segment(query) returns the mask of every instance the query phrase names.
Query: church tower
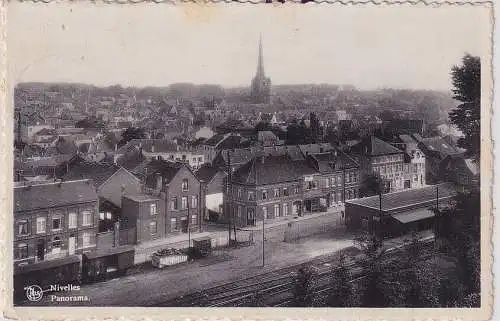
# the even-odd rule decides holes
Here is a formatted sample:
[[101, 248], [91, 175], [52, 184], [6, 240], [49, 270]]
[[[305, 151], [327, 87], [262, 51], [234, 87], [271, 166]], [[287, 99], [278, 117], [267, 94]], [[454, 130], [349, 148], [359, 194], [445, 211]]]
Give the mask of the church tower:
[[251, 99], [253, 103], [259, 103], [266, 104], [270, 102], [271, 90], [271, 80], [265, 76], [264, 67], [263, 56], [262, 41], [262, 37], [260, 37], [259, 42], [258, 62], [257, 67], [257, 71], [255, 76], [252, 80], [251, 89]]

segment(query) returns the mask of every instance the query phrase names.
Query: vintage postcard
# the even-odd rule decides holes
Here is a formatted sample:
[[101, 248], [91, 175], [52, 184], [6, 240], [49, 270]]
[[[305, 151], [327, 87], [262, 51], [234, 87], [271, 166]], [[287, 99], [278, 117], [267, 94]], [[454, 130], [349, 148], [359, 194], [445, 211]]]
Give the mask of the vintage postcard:
[[441, 319], [488, 320], [492, 310], [492, 144], [491, 131], [492, 97], [492, 5], [390, 5], [290, 4], [194, 3], [121, 5], [84, 2], [33, 3], [12, 1], [4, 9], [6, 67], [2, 115], [2, 185], [4, 314], [13, 318], [50, 320], [94, 318], [157, 319], [305, 319], [380, 320]]

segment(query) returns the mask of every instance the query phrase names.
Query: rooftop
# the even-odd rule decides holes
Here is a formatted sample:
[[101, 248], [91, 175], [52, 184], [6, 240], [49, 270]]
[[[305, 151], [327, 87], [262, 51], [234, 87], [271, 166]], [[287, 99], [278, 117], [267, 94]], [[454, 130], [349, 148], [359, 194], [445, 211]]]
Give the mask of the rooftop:
[[403, 153], [403, 151], [380, 139], [374, 136], [370, 136], [363, 139], [357, 145], [353, 146], [353, 151], [359, 154], [371, 156], [375, 156], [396, 154]]
[[306, 162], [308, 161], [302, 160], [295, 161], [286, 155], [280, 156], [264, 156], [256, 157], [235, 171], [233, 175], [233, 181], [237, 183], [253, 185], [265, 185], [298, 180], [304, 175], [308, 175], [316, 173], [315, 169]]
[[[418, 204], [425, 203], [435, 200], [438, 193], [440, 199], [446, 199], [456, 195], [455, 187], [451, 184], [444, 183], [446, 184], [432, 185], [416, 189], [412, 189], [396, 192], [384, 194], [382, 196], [382, 211], [389, 211], [403, 208]], [[349, 204], [353, 204], [374, 209], [380, 209], [380, 199], [378, 195], [374, 196], [346, 201]]]
[[122, 196], [136, 202], [156, 201], [158, 200], [160, 199], [151, 195], [145, 194], [141, 194], [131, 195], [127, 194], [127, 195]]
[[32, 210], [71, 205], [80, 203], [97, 202], [98, 198], [95, 188], [91, 180], [86, 179], [84, 180], [55, 182], [44, 184], [39, 184], [14, 187], [14, 212], [28, 211]]

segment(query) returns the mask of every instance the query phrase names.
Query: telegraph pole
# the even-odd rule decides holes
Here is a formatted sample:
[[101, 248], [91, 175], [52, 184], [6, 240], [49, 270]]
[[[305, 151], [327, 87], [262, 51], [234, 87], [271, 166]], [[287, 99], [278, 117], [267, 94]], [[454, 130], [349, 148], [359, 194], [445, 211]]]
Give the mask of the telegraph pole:
[[231, 201], [230, 203], [232, 191], [231, 188], [231, 173], [230, 156], [229, 149], [227, 152], [227, 172], [228, 172], [226, 185], [227, 193], [227, 204], [226, 206], [228, 222], [228, 234], [229, 238], [228, 239], [228, 243], [230, 243], [231, 239], [231, 217], [230, 213]]

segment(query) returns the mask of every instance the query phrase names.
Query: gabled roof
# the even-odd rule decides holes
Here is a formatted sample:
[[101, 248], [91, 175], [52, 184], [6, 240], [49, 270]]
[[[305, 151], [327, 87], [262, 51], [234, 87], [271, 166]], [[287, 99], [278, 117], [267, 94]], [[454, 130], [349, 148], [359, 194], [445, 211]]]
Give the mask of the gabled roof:
[[374, 136], [370, 136], [360, 140], [362, 141], [353, 147], [353, 152], [364, 155], [371, 156], [375, 156], [396, 154], [403, 153], [403, 151], [380, 139]]
[[294, 161], [290, 159], [290, 157], [284, 155], [282, 156], [267, 156], [255, 157], [244, 165], [237, 169], [233, 175], [233, 182], [242, 184], [255, 185], [265, 185], [299, 180], [304, 175], [308, 175], [316, 173], [315, 169], [310, 166], [307, 161]]
[[195, 173], [199, 180], [203, 180], [205, 183], [209, 183], [215, 177], [217, 173], [221, 172], [222, 170], [218, 168], [208, 164], [204, 164], [203, 166], [198, 169]]
[[64, 180], [91, 179], [92, 179], [96, 187], [100, 186], [102, 184], [117, 171], [118, 171], [120, 167], [115, 165], [102, 164], [96, 163], [87, 162], [81, 159], [79, 159], [74, 162], [68, 166], [69, 172], [63, 175]]
[[135, 173], [138, 175], [145, 177], [146, 185], [151, 188], [155, 188], [156, 184], [157, 174], [161, 175], [163, 179], [163, 183], [168, 184], [177, 174], [181, 168], [185, 167], [190, 170], [185, 164], [177, 162], [171, 162], [163, 160], [149, 160], [142, 169], [141, 173]]
[[76, 181], [70, 181], [56, 182], [44, 184], [40, 184], [14, 187], [14, 212], [34, 210], [60, 206], [67, 206], [75, 204], [96, 201], [99, 199], [95, 188], [91, 180], [78, 180]]

